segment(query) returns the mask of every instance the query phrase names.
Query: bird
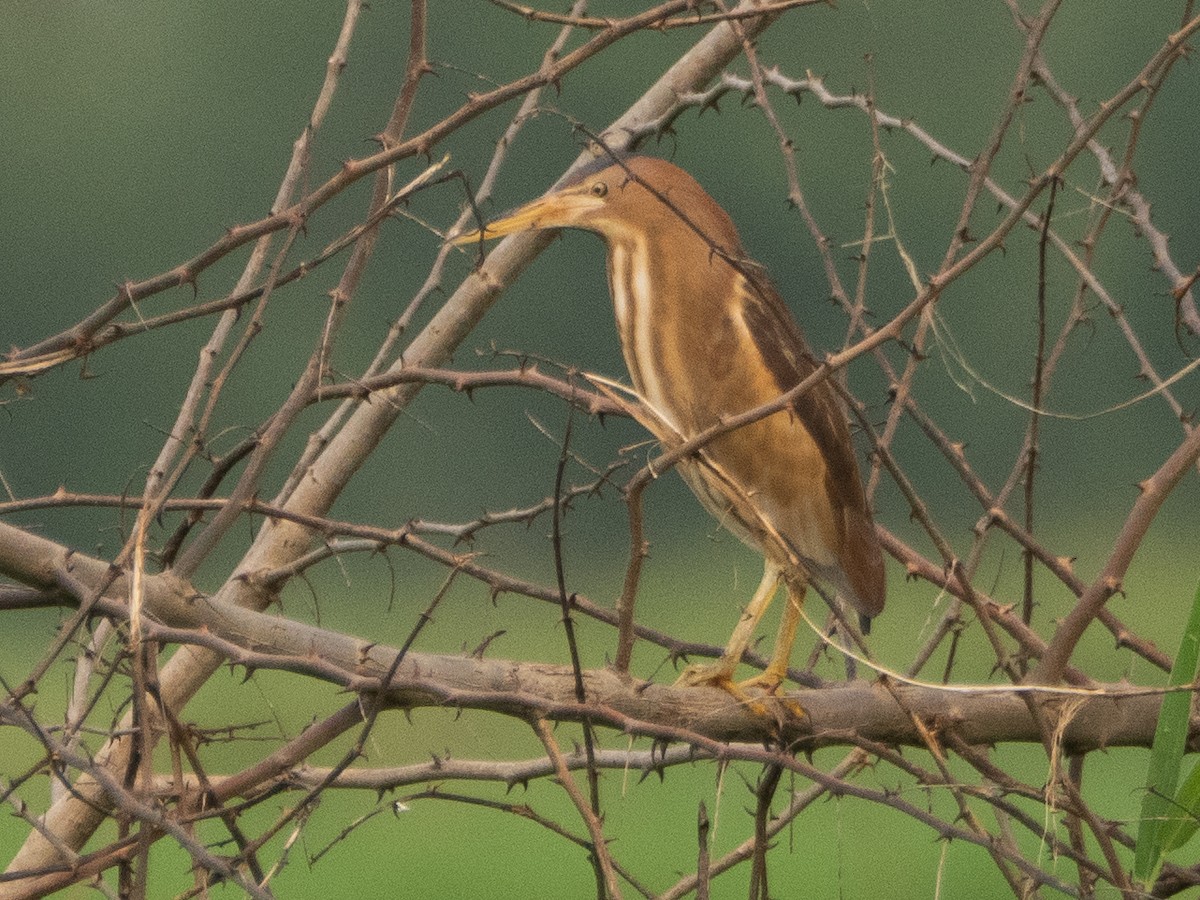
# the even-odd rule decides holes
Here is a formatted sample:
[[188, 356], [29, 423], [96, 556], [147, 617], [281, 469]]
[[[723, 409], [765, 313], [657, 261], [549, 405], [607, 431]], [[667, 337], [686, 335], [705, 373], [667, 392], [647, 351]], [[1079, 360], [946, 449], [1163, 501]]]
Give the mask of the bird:
[[[551, 191], [479, 229], [451, 238], [453, 244], [464, 245], [527, 230], [578, 228], [598, 235], [607, 247], [607, 275], [621, 347], [637, 404], [635, 415], [666, 448], [675, 447], [738, 414], [778, 399], [818, 369], [801, 329], [762, 266], [749, 259], [731, 217], [686, 170], [656, 156], [601, 154]], [[777, 692], [787, 673], [806, 591], [813, 579], [838, 594], [867, 621], [881, 612], [885, 602], [885, 567], [845, 412], [835, 388], [825, 378], [792, 400], [784, 409], [712, 438], [677, 467], [696, 497], [719, 522], [764, 555], [764, 574], [717, 663], [687, 666], [678, 682], [719, 687], [741, 700]], [[758, 676], [736, 683], [735, 673], [760, 621], [782, 582], [788, 596], [770, 662]]]

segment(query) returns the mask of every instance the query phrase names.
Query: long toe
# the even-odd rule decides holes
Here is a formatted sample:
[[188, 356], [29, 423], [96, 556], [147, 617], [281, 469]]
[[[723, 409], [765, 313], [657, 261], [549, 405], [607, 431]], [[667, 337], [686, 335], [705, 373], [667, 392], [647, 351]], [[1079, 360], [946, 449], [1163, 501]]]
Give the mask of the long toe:
[[[764, 685], [758, 683], [764, 676], [759, 676], [740, 683], [734, 681], [728, 668], [718, 663], [693, 665], [686, 668], [676, 682], [676, 686], [703, 687], [713, 687], [724, 691], [754, 714], [778, 722], [779, 716], [770, 712], [760, 698], [764, 695], [774, 695], [774, 687], [779, 686], [776, 678], [773, 687], [764, 690]], [[802, 713], [798, 705], [783, 703], [789, 711], [794, 708]]]
[[675, 686], [704, 686], [715, 687], [735, 695], [737, 687], [732, 677], [732, 673], [726, 665], [718, 664], [696, 664], [687, 666], [676, 681]]
[[805, 715], [803, 707], [796, 701], [788, 698], [779, 692], [781, 681], [777, 675], [767, 671], [738, 683], [734, 686], [739, 693], [747, 697], [767, 695], [779, 706], [795, 717], [800, 718]]

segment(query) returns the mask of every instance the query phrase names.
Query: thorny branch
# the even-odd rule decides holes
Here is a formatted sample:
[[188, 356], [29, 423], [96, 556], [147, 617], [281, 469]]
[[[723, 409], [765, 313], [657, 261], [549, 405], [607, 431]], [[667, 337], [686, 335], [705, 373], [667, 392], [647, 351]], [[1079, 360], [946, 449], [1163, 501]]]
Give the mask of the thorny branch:
[[[185, 323], [210, 320], [213, 328], [143, 484], [121, 494], [68, 479], [32, 490], [1, 472], [0, 615], [59, 607], [64, 618], [36, 661], [3, 685], [0, 715], [36, 761], [3, 773], [0, 800], [29, 834], [0, 881], [0, 898], [37, 896], [78, 883], [144, 897], [164, 837], [192, 858], [196, 896], [222, 880], [265, 899], [327, 792], [419, 788], [394, 803], [450, 802], [527, 819], [592, 857], [596, 897], [710, 895], [717, 878], [740, 869], [752, 897], [779, 891], [783, 837], [824, 797], [884, 808], [945, 841], [980, 846], [1013, 896], [1139, 894], [1128, 872], [1134, 828], [1098, 812], [1083, 773], [1095, 750], [1150, 744], [1162, 689], [1137, 673], [1171, 667], [1139, 609], [1112, 609], [1163, 508], [1200, 464], [1200, 436], [1185, 405], [1196, 363], [1175, 358], [1200, 331], [1194, 260], [1178, 261], [1165, 226], [1175, 202], [1138, 180], [1139, 166], [1200, 23], [1190, 2], [1103, 100], [1056, 67], [1057, 0], [1030, 14], [1006, 0], [1019, 46], [979, 147], [955, 148], [920, 121], [886, 109], [874, 58], [865, 64], [868, 91], [836, 90], [760, 36], [775, 23], [847, 14], [815, 0], [726, 4], [671, 0], [627, 18], [607, 19], [580, 0], [565, 14], [500, 0], [488, 7], [506, 19], [560, 26], [527, 71], [445, 104], [428, 85], [456, 74], [424, 2], [409, 5], [404, 66], [371, 154], [344, 149], [341, 168], [323, 173], [314, 153], [362, 25], [360, 1], [349, 0], [319, 91], [269, 211], [147, 279], [132, 280], [69, 327], [8, 354], [0, 372], [14, 399], [68, 361], [101, 356], [137, 334], [171, 341]], [[705, 32], [598, 141], [616, 151], [674, 132], [681, 144], [703, 141], [698, 115], [739, 94], [754, 109], [738, 122], [778, 147], [784, 191], [820, 261], [830, 296], [845, 314], [845, 346], [775, 402], [737, 415], [679, 445], [613, 450], [639, 412], [605, 380], [519, 360], [491, 371], [447, 365], [450, 355], [551, 236], [509, 238], [430, 315], [459, 255], [444, 243], [428, 252], [428, 272], [359, 372], [339, 371], [355, 305], [388, 230], [450, 234], [484, 213], [530, 123], [546, 111], [544, 88], [577, 88], [633, 45], [693, 29]], [[654, 489], [668, 470], [722, 436], [786, 408], [822, 379], [833, 379], [870, 451], [879, 534], [895, 570], [890, 614], [912, 645], [894, 669], [847, 646], [841, 633], [817, 634], [809, 670], [792, 669], [785, 699], [766, 719], [717, 692], [666, 686], [651, 667], [722, 652], [633, 615], [661, 545]], [[488, 499], [458, 516], [407, 508], [379, 524], [332, 506], [426, 385], [443, 385], [483, 405], [504, 394], [562, 403], [569, 423], [555, 470], [530, 474], [520, 502]], [[1133, 368], [1178, 438], [1143, 472], [1110, 535], [1055, 532], [1044, 465], [1056, 451], [1056, 405], [1070, 390], [1093, 308], [1105, 310]], [[335, 685], [354, 696], [296, 729], [280, 720], [264, 754], [239, 770], [212, 766], [207, 748], [218, 741], [253, 749], [250, 727], [199, 727], [183, 718], [184, 704], [222, 663], [253, 680], [268, 670], [295, 684]], [[980, 271], [1003, 254], [1024, 266], [1015, 301], [1036, 326], [1029, 392], [995, 389], [964, 356], [948, 323]], [[338, 263], [319, 328], [289, 339], [290, 392], [270, 414], [231, 440], [218, 430], [278, 307]], [[804, 136], [779, 101], [815, 99], [818, 116], [862, 115], [863, 223], [849, 240], [816, 198]], [[393, 766], [374, 742], [386, 721], [413, 711], [520, 723], [542, 748], [535, 758], [487, 757], [487, 746]], [[696, 777], [718, 782], [683, 828], [693, 872], [637, 872], [617, 823], [658, 779]], [[422, 609], [394, 649], [368, 619], [360, 637], [305, 622], [295, 603], [266, 613], [302, 577], [325, 610], [362, 591], [350, 573], [361, 555], [387, 555], [394, 609]], [[455, 632], [461, 653], [422, 647], [443, 620], [457, 622], [467, 582], [529, 620], [555, 609], [570, 661], [502, 658], [512, 644], [504, 629]], [[1019, 425], [970, 431], [937, 408], [935, 351], [1024, 417]], [[914, 151], [947, 166], [953, 211], [931, 229], [946, 236], [932, 256], [896, 190]], [[1167, 309], [1175, 357], [1115, 272], [1118, 240], [1153, 262], [1146, 302]], [[120, 549], [90, 554], [55, 540], [59, 524], [81, 516], [122, 516]], [[623, 588], [588, 598], [574, 582], [577, 558], [627, 546]], [[491, 128], [497, 143], [482, 180], [430, 155], [452, 147], [466, 126]], [[1118, 684], [1079, 649], [1093, 621], [1107, 628], [1133, 675]], [[246, 247], [247, 258], [232, 286], [184, 303], [168, 288], [218, 279], [216, 264]], [[370, 190], [322, 248], [299, 252], [308, 229], [353, 205], [351, 188], [370, 175]], [[616, 502], [629, 532], [585, 545], [575, 529]], [[1031, 153], [1026, 106], [1047, 97], [1061, 130]], [[61, 722], [47, 709], [45, 685], [74, 656], [70, 703]], [[1047, 767], [1031, 776], [1003, 765], [1004, 743], [1040, 745]], [[892, 408], [845, 387], [850, 363], [876, 369]], [[1151, 895], [1167, 896], [1196, 882], [1195, 869], [1168, 864]], [[352, 855], [362, 829], [388, 807], [381, 803], [326, 846]], [[996, 553], [1020, 555], [1020, 587], [993, 578]], [[859, 656], [861, 679], [835, 684], [827, 671], [844, 653]], [[318, 584], [333, 564], [346, 587], [335, 603]], [[905, 305], [880, 272], [891, 265], [908, 277]], [[569, 802], [563, 822], [537, 787], [550, 786]], [[741, 829], [735, 850], [718, 853], [718, 827]], [[311, 415], [325, 416], [298, 451], [295, 430]], [[843, 246], [853, 246], [854, 286], [844, 283]], [[589, 117], [555, 109], [554, 119], [590, 128]], [[527, 804], [486, 793], [530, 788]], [[298, 802], [267, 815], [269, 799], [290, 795]], [[1076, 570], [1081, 551], [1100, 561], [1093, 571]], [[198, 587], [213, 567], [224, 568], [212, 590]], [[959, 489], [950, 505], [930, 477]], [[519, 100], [507, 123], [487, 115]], [[1000, 214], [990, 222], [980, 199], [995, 199]], [[740, 780], [751, 799], [724, 797]], [[836, 763], [810, 756], [850, 748]], [[1087, 221], [1066, 206], [1083, 195]], [[1103, 397], [1112, 411], [1136, 401]], [[118, 829], [92, 840], [106, 818]], [[408, 211], [411, 202], [455, 208]], [[1061, 272], [1073, 281], [1064, 307]]]

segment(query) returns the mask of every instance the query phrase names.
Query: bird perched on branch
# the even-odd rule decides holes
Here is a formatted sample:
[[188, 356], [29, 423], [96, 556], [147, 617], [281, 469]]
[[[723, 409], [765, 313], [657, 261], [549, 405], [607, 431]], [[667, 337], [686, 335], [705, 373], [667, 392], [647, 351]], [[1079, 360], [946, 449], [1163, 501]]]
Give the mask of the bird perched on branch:
[[[669, 162], [645, 156], [607, 156], [586, 167], [566, 183], [480, 230], [456, 237], [454, 243], [463, 244], [532, 229], [579, 228], [600, 235], [607, 247], [607, 271], [621, 345], [637, 399], [633, 414], [669, 449], [737, 416], [776, 400], [818, 370], [799, 327], [761, 268], [747, 258], [731, 218], [690, 175]], [[717, 664], [689, 667], [680, 680], [689, 684], [712, 684], [746, 700], [751, 686], [773, 692], [785, 678], [807, 585], [813, 578], [834, 590], [864, 617], [879, 615], [885, 603], [884, 565], [842, 404], [828, 380], [819, 380], [780, 410], [711, 438], [678, 466], [695, 495], [720, 522], [764, 555], [764, 575]], [[759, 676], [735, 685], [734, 670], [781, 581], [788, 597], [770, 664]]]

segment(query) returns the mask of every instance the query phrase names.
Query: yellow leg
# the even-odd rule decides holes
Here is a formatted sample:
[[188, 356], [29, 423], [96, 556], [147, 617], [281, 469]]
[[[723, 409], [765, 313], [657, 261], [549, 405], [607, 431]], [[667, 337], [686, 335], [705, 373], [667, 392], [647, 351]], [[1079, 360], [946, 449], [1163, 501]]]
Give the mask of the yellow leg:
[[[765, 565], [763, 578], [735, 628], [723, 654], [717, 663], [688, 666], [676, 683], [690, 685], [708, 685], [722, 688], [740, 699], [746, 699], [745, 693], [733, 682], [733, 675], [754, 632], [777, 590], [782, 573], [778, 566], [768, 560]], [[788, 659], [799, 616], [798, 608], [792, 616], [792, 593], [789, 588], [789, 602], [780, 631], [780, 639], [787, 637], [782, 672], [786, 674]], [[769, 672], [775, 670], [781, 649], [778, 642]], [[782, 676], [775, 679], [776, 685], [782, 680]]]
[[739, 685], [743, 689], [750, 686], [760, 686], [772, 691], [786, 680], [791, 654], [802, 612], [806, 593], [806, 583], [802, 581], [793, 582], [789, 579], [785, 579], [787, 590], [786, 606], [782, 615], [773, 653], [770, 663], [763, 673], [748, 680]]

